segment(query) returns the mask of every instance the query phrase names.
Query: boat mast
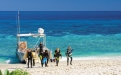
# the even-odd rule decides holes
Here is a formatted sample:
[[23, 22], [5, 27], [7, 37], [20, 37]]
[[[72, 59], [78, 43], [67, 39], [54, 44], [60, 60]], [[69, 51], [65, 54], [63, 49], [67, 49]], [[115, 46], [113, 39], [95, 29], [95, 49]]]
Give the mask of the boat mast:
[[[18, 29], [17, 34], [20, 34], [20, 26], [19, 15], [19, 10], [18, 13], [18, 27], [17, 25]], [[20, 36], [18, 36], [17, 39], [18, 48], [19, 48]]]
[[19, 15], [19, 10], [18, 12], [18, 32], [20, 35], [20, 26]]

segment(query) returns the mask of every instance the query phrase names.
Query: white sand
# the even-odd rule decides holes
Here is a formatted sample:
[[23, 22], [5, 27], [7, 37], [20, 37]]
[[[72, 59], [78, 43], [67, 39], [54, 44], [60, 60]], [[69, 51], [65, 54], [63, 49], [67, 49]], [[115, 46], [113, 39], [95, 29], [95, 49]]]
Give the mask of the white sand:
[[0, 68], [3, 72], [5, 69], [9, 69], [10, 71], [14, 70], [18, 68], [21, 68], [25, 70], [31, 74], [32, 75], [121, 75], [121, 59], [105, 59], [101, 60], [75, 60], [73, 61], [73, 65], [71, 65], [67, 66], [66, 63], [67, 65], [66, 61], [60, 61], [59, 66], [55, 66], [55, 65], [54, 61], [53, 63], [49, 62], [48, 65], [50, 66], [46, 67], [41, 67], [41, 65], [42, 64], [38, 63], [32, 68], [27, 68], [27, 64], [0, 64]]

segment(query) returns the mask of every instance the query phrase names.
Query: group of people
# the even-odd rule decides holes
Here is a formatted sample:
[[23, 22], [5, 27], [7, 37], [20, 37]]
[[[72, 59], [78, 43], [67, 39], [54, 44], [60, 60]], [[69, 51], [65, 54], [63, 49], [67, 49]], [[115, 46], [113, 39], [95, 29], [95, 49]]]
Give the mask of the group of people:
[[[59, 48], [56, 48], [55, 52], [54, 50], [54, 59], [52, 59], [49, 57], [49, 53], [48, 50], [43, 51], [45, 50], [43, 50], [43, 45], [41, 41], [39, 45], [39, 50], [38, 55], [40, 59], [42, 68], [45, 63], [45, 67], [48, 67], [48, 64], [49, 58], [51, 62], [54, 61], [56, 62], [56, 66], [58, 66], [60, 58], [62, 58], [62, 56], [61, 52]], [[72, 51], [73, 51], [70, 46], [69, 46], [66, 51], [65, 53], [67, 58], [67, 67], [69, 64], [69, 57], [70, 59], [70, 65], [72, 65]], [[28, 57], [27, 55], [28, 59], [28, 66], [29, 68], [29, 63], [31, 63], [31, 69], [32, 67], [32, 62], [33, 60], [33, 67], [35, 64], [35, 60], [34, 59], [32, 60], [32, 54], [31, 56], [32, 52], [31, 54], [32, 51], [28, 51]]]

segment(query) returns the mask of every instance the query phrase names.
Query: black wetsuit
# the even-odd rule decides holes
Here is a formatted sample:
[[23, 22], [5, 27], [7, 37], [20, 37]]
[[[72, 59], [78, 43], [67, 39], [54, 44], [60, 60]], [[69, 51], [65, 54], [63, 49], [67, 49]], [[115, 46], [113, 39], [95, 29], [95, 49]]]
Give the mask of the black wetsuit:
[[28, 52], [27, 56], [28, 60], [28, 69], [29, 67], [29, 63], [31, 63], [31, 69], [32, 67], [32, 52]]
[[40, 58], [41, 64], [42, 64], [43, 53], [43, 44], [39, 44], [39, 50], [40, 48], [39, 53], [39, 57], [41, 57], [42, 57], [42, 58]]
[[43, 44], [39, 44], [40, 52], [39, 50], [39, 54], [40, 56], [41, 52], [43, 52]]
[[56, 66], [58, 66], [59, 60], [60, 55], [62, 58], [61, 52], [60, 54], [60, 50], [58, 53], [55, 49], [54, 57], [56, 58]]
[[45, 57], [47, 59], [45, 63], [45, 67], [47, 67], [49, 55], [48, 52], [44, 52], [42, 55], [42, 59], [41, 62], [42, 68], [44, 63], [42, 62], [44, 59]]
[[72, 65], [72, 58], [73, 60], [72, 55], [72, 50], [67, 49], [66, 55], [67, 57], [67, 65], [69, 65], [69, 57], [71, 60], [70, 61], [70, 65]]

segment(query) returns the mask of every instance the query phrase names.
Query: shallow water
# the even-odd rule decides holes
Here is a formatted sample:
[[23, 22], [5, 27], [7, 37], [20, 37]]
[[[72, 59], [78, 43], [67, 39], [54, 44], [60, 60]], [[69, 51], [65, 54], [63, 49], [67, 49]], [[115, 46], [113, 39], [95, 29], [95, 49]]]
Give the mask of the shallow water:
[[[92, 57], [94, 58], [101, 57], [107, 57], [105, 58], [112, 57], [120, 57], [121, 51], [121, 26], [121, 12], [58, 12], [51, 12], [47, 11], [49, 12], [20, 12], [20, 27], [21, 33], [37, 33], [38, 28], [43, 28], [47, 37], [47, 47], [53, 51], [58, 47], [59, 47], [61, 51], [64, 58], [65, 60], [65, 52], [68, 46], [70, 46], [74, 49], [73, 54], [73, 55], [75, 58], [76, 59], [84, 58], [84, 59]], [[5, 63], [5, 61], [10, 59], [11, 61], [11, 63], [17, 63], [19, 62], [17, 58], [15, 53], [17, 44], [16, 46], [17, 41], [16, 37], [17, 29], [17, 12], [0, 12], [0, 31], [1, 29], [0, 36], [0, 52], [0, 61], [1, 63]], [[27, 41], [28, 44], [28, 48], [30, 48], [34, 47], [38, 40], [38, 38], [28, 37], [30, 38], [25, 37], [20, 40]], [[40, 39], [39, 43], [41, 41]]]

